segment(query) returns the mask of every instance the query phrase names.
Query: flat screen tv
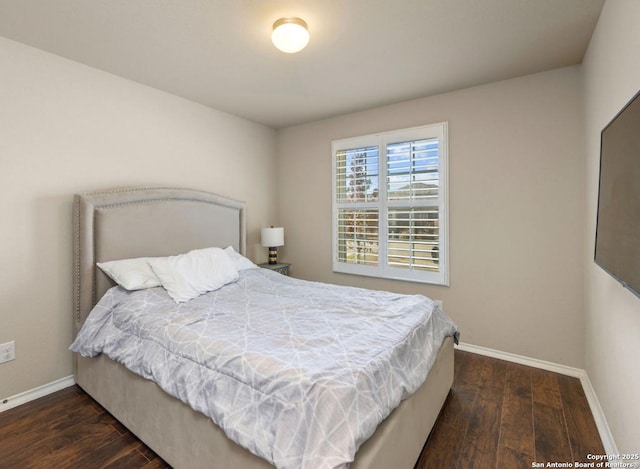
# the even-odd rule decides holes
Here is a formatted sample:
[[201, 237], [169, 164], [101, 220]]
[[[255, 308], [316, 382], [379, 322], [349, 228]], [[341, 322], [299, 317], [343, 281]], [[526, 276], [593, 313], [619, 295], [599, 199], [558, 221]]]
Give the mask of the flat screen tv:
[[600, 171], [595, 251], [595, 262], [632, 292], [640, 297], [640, 92], [638, 92], [601, 132]]

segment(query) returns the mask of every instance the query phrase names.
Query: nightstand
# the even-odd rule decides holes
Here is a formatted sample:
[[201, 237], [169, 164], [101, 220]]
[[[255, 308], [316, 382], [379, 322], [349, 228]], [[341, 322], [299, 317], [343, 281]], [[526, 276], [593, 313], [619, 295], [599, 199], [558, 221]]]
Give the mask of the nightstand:
[[281, 263], [273, 264], [263, 263], [258, 265], [260, 266], [258, 267], [269, 269], [277, 272], [286, 276], [289, 276], [289, 270], [290, 264], [288, 263]]

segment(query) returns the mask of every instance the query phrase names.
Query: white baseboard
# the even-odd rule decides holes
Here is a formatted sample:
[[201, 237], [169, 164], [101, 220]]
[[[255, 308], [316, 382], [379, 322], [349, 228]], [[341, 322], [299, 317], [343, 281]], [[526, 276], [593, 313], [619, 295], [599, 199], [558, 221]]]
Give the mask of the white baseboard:
[[593, 414], [606, 454], [614, 455], [619, 453], [611, 432], [590, 379], [585, 370], [584, 375], [580, 378], [586, 397]]
[[71, 386], [75, 384], [74, 376], [68, 376], [38, 387], [15, 395], [4, 399], [0, 400], [0, 412], [2, 412], [16, 407], [20, 405], [31, 401]]
[[603, 412], [596, 395], [595, 391], [585, 370], [551, 362], [510, 353], [466, 343], [461, 343], [455, 347], [460, 350], [520, 364], [550, 371], [580, 379], [586, 397], [592, 413], [606, 453], [609, 454], [618, 454], [618, 450]]

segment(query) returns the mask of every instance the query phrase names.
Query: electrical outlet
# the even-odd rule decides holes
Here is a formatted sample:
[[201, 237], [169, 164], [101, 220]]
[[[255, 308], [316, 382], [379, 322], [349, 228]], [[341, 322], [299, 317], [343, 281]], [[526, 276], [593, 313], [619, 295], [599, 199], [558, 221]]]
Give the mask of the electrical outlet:
[[15, 348], [15, 341], [11, 341], [11, 342], [0, 344], [0, 363], [3, 363], [14, 360], [16, 359]]

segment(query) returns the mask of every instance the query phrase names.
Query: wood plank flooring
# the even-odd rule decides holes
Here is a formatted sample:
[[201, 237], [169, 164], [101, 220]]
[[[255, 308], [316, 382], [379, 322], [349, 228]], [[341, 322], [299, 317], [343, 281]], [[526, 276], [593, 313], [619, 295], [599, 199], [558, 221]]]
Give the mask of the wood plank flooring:
[[542, 370], [456, 350], [454, 384], [417, 464], [415, 469], [440, 468], [476, 469], [531, 468], [533, 463], [562, 462], [592, 462], [587, 459], [587, 454], [605, 454], [604, 449], [579, 379]]
[[[456, 350], [455, 355], [455, 380], [452, 390], [420, 457], [415, 469], [484, 468], [531, 468], [533, 462], [561, 462], [586, 461], [586, 454], [605, 454], [579, 380], [553, 373]], [[170, 468], [164, 462], [78, 387], [74, 386], [0, 414], [0, 469], [78, 468], [87, 469], [113, 468], [134, 469], [151, 469]]]

